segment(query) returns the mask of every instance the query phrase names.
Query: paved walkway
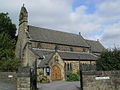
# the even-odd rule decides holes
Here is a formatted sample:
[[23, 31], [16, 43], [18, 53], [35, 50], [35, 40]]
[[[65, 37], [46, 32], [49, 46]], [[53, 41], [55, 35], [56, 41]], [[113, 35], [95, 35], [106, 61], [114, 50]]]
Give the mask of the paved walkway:
[[0, 90], [16, 90], [15, 86], [16, 87], [15, 85], [14, 87], [14, 85], [3, 82], [0, 81]]
[[57, 81], [55, 82], [54, 82], [46, 84], [40, 84], [39, 82], [38, 86], [39, 90], [79, 90], [79, 84], [80, 86], [79, 82], [69, 82], [61, 81]]

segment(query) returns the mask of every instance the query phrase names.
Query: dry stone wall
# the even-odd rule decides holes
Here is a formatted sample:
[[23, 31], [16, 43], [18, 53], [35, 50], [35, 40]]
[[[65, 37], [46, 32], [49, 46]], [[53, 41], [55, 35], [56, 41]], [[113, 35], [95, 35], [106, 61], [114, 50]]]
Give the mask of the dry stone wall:
[[[120, 71], [96, 71], [98, 72], [86, 71], [88, 72], [83, 72], [83, 80], [84, 90], [120, 90]], [[99, 80], [98, 78], [99, 76]]]

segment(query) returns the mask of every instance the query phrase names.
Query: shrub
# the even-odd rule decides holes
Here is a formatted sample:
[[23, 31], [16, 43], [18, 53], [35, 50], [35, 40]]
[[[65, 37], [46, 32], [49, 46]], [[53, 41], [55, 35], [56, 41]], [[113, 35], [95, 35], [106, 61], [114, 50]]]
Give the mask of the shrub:
[[79, 75], [80, 74], [80, 70], [77, 70], [77, 74]]
[[71, 72], [67, 72], [66, 76], [67, 75], [66, 81], [79, 81], [79, 75], [76, 73]]
[[43, 75], [44, 73], [41, 69], [39, 72], [39, 75]]
[[42, 83], [49, 83], [50, 81], [47, 76], [40, 75], [39, 78], [39, 82]]
[[114, 48], [116, 49], [111, 50], [107, 50], [101, 53], [101, 54], [98, 60], [97, 59], [96, 67], [97, 65], [97, 70], [109, 71], [110, 70], [120, 70], [120, 49]]

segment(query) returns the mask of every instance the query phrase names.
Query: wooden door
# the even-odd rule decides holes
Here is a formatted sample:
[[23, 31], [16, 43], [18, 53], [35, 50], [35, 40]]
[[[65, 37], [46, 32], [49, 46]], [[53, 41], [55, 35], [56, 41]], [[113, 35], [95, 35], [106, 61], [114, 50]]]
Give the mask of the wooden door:
[[51, 74], [51, 78], [53, 81], [57, 80], [61, 80], [61, 72], [60, 68], [56, 65], [52, 67]]

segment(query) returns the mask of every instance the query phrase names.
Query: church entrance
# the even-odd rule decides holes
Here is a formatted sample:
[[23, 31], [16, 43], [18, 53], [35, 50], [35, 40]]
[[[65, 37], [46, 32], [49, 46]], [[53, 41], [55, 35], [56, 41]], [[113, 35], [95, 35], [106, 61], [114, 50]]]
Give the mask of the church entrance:
[[60, 66], [54, 65], [51, 70], [51, 80], [53, 81], [57, 80], [61, 80], [61, 69], [58, 67]]

